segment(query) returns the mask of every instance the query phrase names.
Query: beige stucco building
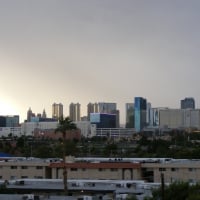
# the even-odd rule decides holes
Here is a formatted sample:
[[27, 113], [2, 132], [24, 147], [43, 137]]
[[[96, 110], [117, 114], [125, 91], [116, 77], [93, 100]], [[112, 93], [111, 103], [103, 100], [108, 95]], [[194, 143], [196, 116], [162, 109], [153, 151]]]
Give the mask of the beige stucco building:
[[37, 160], [25, 160], [17, 159], [13, 159], [11, 160], [2, 160], [0, 163], [0, 179], [3, 180], [10, 180], [26, 178], [40, 179], [49, 178], [51, 177], [51, 172], [49, 169], [49, 163], [41, 159]]
[[[109, 179], [116, 180], [141, 180], [141, 165], [138, 163], [127, 163], [119, 162], [111, 163], [107, 162], [91, 163], [81, 162], [78, 162], [74, 163], [66, 163], [65, 167], [67, 168], [68, 174], [68, 178], [71, 179], [105, 179], [111, 180]], [[54, 179], [58, 179], [62, 178], [63, 170], [63, 164], [61, 163], [51, 163], [50, 166], [52, 170], [52, 178]]]
[[103, 180], [145, 180], [146, 182], [150, 182], [161, 183], [161, 174], [164, 174], [165, 183], [171, 183], [175, 181], [184, 181], [192, 183], [200, 182], [200, 160], [193, 160], [159, 159], [145, 159], [141, 160], [127, 159], [113, 161], [107, 160], [108, 161], [98, 159], [96, 162], [92, 161], [76, 160], [69, 160], [65, 164], [59, 160], [51, 159], [39, 159], [31, 158], [33, 159], [19, 158], [14, 158], [10, 159], [2, 159], [0, 162], [0, 180], [4, 181], [7, 180], [13, 180], [26, 178], [33, 179], [63, 179], [63, 168], [66, 167], [68, 173], [68, 179]]
[[161, 173], [165, 174], [164, 175], [164, 178], [166, 183], [171, 183], [175, 181], [182, 181], [186, 182], [195, 183], [200, 182], [200, 161], [190, 160], [173, 160], [168, 162], [154, 163], [146, 163], [142, 164], [142, 168], [144, 177], [144, 179], [154, 182], [161, 182]]

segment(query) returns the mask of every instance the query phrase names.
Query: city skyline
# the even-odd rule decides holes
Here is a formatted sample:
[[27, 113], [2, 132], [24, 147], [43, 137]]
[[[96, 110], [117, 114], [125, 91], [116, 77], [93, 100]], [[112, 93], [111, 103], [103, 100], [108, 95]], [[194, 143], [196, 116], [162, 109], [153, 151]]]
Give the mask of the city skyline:
[[90, 102], [116, 102], [120, 113], [120, 121], [125, 122], [125, 104], [134, 102], [134, 97], [143, 97], [152, 103], [152, 107], [164, 107], [179, 108], [181, 99], [188, 97], [194, 97], [196, 105], [199, 109], [200, 97], [198, 89], [200, 69], [199, 51], [200, 41], [200, 28], [198, 24], [200, 17], [200, 2], [196, 0], [186, 1], [187, 0], [163, 1], [156, 0], [148, 1], [142, 0], [138, 1], [134, 0], [112, 0], [108, 1], [104, 0], [57, 0], [30, 1], [22, 0], [17, 1], [1, 0], [0, 5], [0, 23], [1, 27], [0, 38], [1, 43], [0, 50], [1, 79], [0, 114], [20, 114], [20, 121], [24, 121], [29, 106], [36, 113], [46, 110], [47, 116], [51, 116], [51, 106], [53, 102], [64, 103], [64, 113], [68, 113], [68, 105], [72, 102], [78, 102], [82, 105], [82, 116], [87, 114], [86, 105]]
[[[23, 119], [21, 118], [19, 113], [13, 114], [14, 113], [7, 114], [9, 113], [0, 113], [0, 116], [9, 116], [18, 115], [20, 118], [20, 122], [24, 122], [25, 120], [30, 121], [30, 116], [37, 117], [41, 117], [45, 116], [44, 118], [60, 119], [58, 118], [62, 116], [73, 118], [71, 111], [71, 106], [77, 106], [78, 104], [79, 109], [78, 113], [79, 117], [78, 120], [74, 120], [77, 121], [81, 121], [81, 118], [88, 117], [88, 113], [110, 113], [110, 111], [106, 109], [108, 108], [107, 107], [103, 108], [104, 103], [108, 107], [108, 103], [112, 108], [113, 104], [116, 107], [111, 112], [112, 114], [116, 114], [118, 113], [113, 113], [113, 111], [119, 111], [119, 115], [120, 119], [119, 123], [122, 125], [126, 125], [124, 124], [130, 120], [127, 119], [127, 115], [129, 111], [130, 103], [134, 110], [135, 106], [135, 99], [134, 102], [129, 102], [125, 103], [124, 108], [123, 110], [119, 110], [116, 102], [88, 102], [88, 104], [83, 106], [79, 103], [76, 103], [72, 102], [68, 105], [66, 106], [60, 102], [54, 102], [51, 106], [51, 114], [50, 112], [47, 116], [46, 111], [44, 108], [43, 110], [38, 112], [33, 109], [30, 107], [27, 109], [25, 117]], [[180, 102], [179, 107], [173, 107], [173, 108], [166, 105], [162, 107], [156, 106], [152, 106], [151, 102], [148, 102], [148, 99], [145, 99], [146, 103], [146, 106], [152, 109], [173, 109], [188, 109], [186, 108], [181, 108], [183, 99], [182, 99], [178, 102]], [[95, 106], [96, 105], [99, 109], [96, 110], [91, 112], [91, 105]], [[190, 98], [188, 99], [192, 98], [195, 104], [195, 99], [191, 97], [187, 97], [183, 100]], [[188, 108], [192, 110], [198, 109], [199, 110], [200, 108]], [[83, 110], [86, 110], [86, 112], [82, 112], [82, 107], [84, 108]], [[143, 97], [133, 97], [136, 98], [142, 98], [143, 100]], [[126, 116], [122, 116], [122, 112], [124, 115]], [[102, 110], [102, 108], [104, 109], [106, 110]], [[61, 105], [61, 108], [57, 108], [60, 107]], [[68, 109], [65, 108], [67, 107]]]

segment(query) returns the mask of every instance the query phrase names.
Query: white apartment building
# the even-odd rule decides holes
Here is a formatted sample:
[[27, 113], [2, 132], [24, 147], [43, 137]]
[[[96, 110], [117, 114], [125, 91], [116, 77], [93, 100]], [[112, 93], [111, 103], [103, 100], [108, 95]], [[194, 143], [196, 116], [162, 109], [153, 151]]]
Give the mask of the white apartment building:
[[162, 127], [173, 128], [177, 128], [184, 127], [184, 122], [183, 124], [184, 120], [183, 121], [184, 117], [184, 110], [178, 109], [168, 109], [164, 110], [159, 110], [159, 126]]
[[190, 128], [194, 127], [200, 129], [200, 110], [198, 109], [185, 109], [184, 112], [184, 127], [192, 127]]
[[152, 109], [151, 110], [151, 121], [150, 126], [164, 128], [169, 128], [173, 129], [180, 128], [193, 128], [200, 129], [200, 109], [180, 109], [160, 108], [154, 108]]
[[33, 136], [34, 131], [37, 130], [42, 130], [40, 131], [44, 130], [55, 129], [58, 127], [58, 122], [25, 122], [21, 124], [21, 132], [23, 135], [27, 135], [28, 137], [28, 135]]
[[20, 137], [22, 133], [21, 131], [21, 127], [0, 127], [0, 137], [4, 136], [2, 137], [15, 136]]
[[92, 124], [88, 121], [79, 121], [75, 122], [75, 123], [78, 129], [80, 129], [81, 133], [82, 136], [88, 138], [92, 138], [90, 137], [96, 136], [96, 125], [94, 124]]

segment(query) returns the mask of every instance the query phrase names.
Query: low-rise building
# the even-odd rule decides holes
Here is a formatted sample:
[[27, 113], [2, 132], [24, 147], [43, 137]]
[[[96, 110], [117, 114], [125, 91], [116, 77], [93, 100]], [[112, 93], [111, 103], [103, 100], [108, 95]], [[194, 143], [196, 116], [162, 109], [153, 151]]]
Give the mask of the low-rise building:
[[161, 183], [161, 174], [164, 174], [165, 183], [171, 183], [175, 181], [183, 181], [191, 183], [195, 183], [200, 182], [200, 160], [166, 159], [157, 158], [153, 159], [145, 158], [118, 158], [120, 159], [114, 158], [71, 158], [64, 164], [61, 159], [47, 159], [25, 158], [2, 158], [0, 162], [0, 180], [3, 181], [7, 180], [28, 179], [63, 179], [63, 171], [64, 167], [67, 169], [68, 179], [73, 180], [79, 179], [84, 180], [119, 180], [142, 181], [156, 183]]
[[178, 160], [174, 159], [167, 161], [163, 162], [149, 163], [143, 163], [142, 166], [142, 171], [144, 178], [146, 181], [155, 182], [161, 182], [161, 174], [164, 174], [165, 183], [171, 183], [176, 181], [180, 181], [192, 183], [196, 183], [200, 181], [200, 160], [190, 160], [184, 159], [186, 160], [177, 159]]
[[2, 137], [15, 136], [20, 137], [22, 135], [21, 131], [21, 127], [0, 127], [0, 137]]
[[51, 172], [49, 166], [49, 162], [45, 162], [45, 160], [39, 159], [35, 159], [17, 158], [7, 158], [0, 161], [0, 180], [11, 180], [27, 178], [40, 179], [51, 178]]
[[[116, 180], [141, 180], [141, 176], [140, 171], [141, 167], [140, 163], [136, 163], [124, 162], [118, 161], [120, 162], [94, 162], [96, 163], [90, 162], [92, 163], [86, 162], [82, 162], [66, 163], [65, 166], [67, 168], [68, 174], [68, 178], [71, 179], [98, 179], [111, 180], [109, 179]], [[52, 169], [52, 178], [55, 179], [61, 179], [63, 176], [63, 163], [51, 163], [50, 166]]]
[[96, 136], [101, 137], [106, 137], [118, 139], [125, 138], [132, 138], [134, 133], [136, 133], [135, 129], [133, 128], [100, 128], [96, 129]]
[[81, 136], [82, 136], [86, 138], [90, 138], [96, 135], [95, 133], [96, 129], [96, 125], [94, 124], [92, 124], [88, 121], [78, 121], [74, 122], [79, 130], [80, 130], [81, 134]]
[[21, 124], [21, 128], [22, 134], [29, 136], [27, 135], [33, 136], [34, 131], [37, 130], [41, 130], [42, 133], [43, 130], [56, 129], [58, 127], [58, 123], [57, 121], [55, 122], [25, 122]]

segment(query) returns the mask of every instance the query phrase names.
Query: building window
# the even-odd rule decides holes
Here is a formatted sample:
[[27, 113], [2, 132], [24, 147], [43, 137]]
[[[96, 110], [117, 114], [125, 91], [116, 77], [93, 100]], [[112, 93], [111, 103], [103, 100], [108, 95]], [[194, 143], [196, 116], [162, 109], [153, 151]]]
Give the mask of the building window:
[[36, 169], [43, 169], [43, 166], [36, 166]]
[[21, 178], [26, 179], [24, 178], [28, 178], [28, 176], [21, 176]]
[[176, 168], [171, 168], [171, 171], [178, 171], [180, 169]]
[[77, 168], [71, 168], [71, 171], [77, 171]]
[[99, 168], [99, 171], [105, 171], [105, 169], [101, 168]]
[[21, 166], [21, 169], [28, 169], [28, 167], [26, 166]]
[[188, 168], [188, 171], [193, 172], [191, 171], [196, 171], [196, 169], [194, 168]]
[[166, 168], [159, 168], [159, 171], [166, 171]]
[[13, 169], [17, 169], [17, 166], [12, 166], [9, 168]]

